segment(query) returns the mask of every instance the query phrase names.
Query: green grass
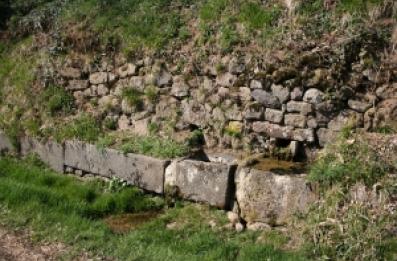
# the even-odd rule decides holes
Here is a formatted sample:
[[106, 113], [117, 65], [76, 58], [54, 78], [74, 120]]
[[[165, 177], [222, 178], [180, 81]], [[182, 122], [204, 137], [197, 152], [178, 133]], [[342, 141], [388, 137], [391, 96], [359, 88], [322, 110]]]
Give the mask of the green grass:
[[184, 156], [189, 153], [189, 148], [188, 144], [182, 144], [175, 141], [169, 138], [166, 138], [154, 136], [134, 136], [130, 135], [127, 137], [123, 138], [120, 148], [124, 153], [136, 153], [162, 158], [175, 158]]
[[126, 100], [129, 106], [131, 106], [138, 109], [142, 107], [143, 105], [143, 94], [139, 91], [133, 88], [124, 88], [122, 92], [122, 98]]
[[64, 123], [58, 124], [58, 126], [54, 128], [47, 130], [50, 132], [46, 135], [53, 136], [58, 141], [63, 141], [67, 139], [78, 139], [84, 141], [91, 142], [95, 142], [101, 136], [102, 132], [101, 123], [90, 115], [88, 114], [82, 114], [68, 123]]
[[311, 167], [309, 175], [309, 180], [320, 183], [322, 187], [328, 188], [336, 184], [342, 184], [347, 187], [350, 187], [358, 182], [362, 182], [370, 186], [374, 184], [387, 173], [389, 167], [368, 145], [363, 142], [360, 142], [358, 137], [350, 133], [351, 129], [345, 127], [340, 136], [336, 142], [328, 146], [322, 154]]
[[74, 104], [74, 97], [63, 88], [61, 87], [50, 85], [43, 91], [41, 99], [42, 99], [41, 103], [45, 106], [44, 110], [48, 112], [51, 116], [53, 116], [59, 113], [69, 113], [72, 111]]
[[[57, 175], [37, 164], [31, 161], [21, 161], [10, 158], [0, 158], [0, 223], [13, 228], [32, 229], [34, 240], [61, 241], [72, 247], [74, 253], [81, 251], [89, 251], [94, 254], [112, 257], [122, 260], [272, 260], [306, 260], [300, 253], [281, 251], [275, 245], [256, 242], [260, 234], [251, 232], [237, 233], [220, 228], [226, 221], [222, 211], [210, 209], [204, 206], [179, 203], [177, 207], [165, 210], [160, 216], [151, 221], [124, 234], [113, 233], [103, 221], [103, 217], [117, 213], [131, 212], [136, 213], [149, 210], [157, 210], [162, 207], [163, 201], [157, 198], [152, 198], [145, 195], [133, 188], [120, 188], [111, 193], [108, 184], [98, 181], [82, 182], [70, 177]], [[219, 226], [215, 229], [211, 229], [207, 223], [211, 220], [215, 220]], [[173, 222], [177, 223], [176, 229], [167, 229], [166, 225]], [[276, 237], [277, 242], [283, 242]]]

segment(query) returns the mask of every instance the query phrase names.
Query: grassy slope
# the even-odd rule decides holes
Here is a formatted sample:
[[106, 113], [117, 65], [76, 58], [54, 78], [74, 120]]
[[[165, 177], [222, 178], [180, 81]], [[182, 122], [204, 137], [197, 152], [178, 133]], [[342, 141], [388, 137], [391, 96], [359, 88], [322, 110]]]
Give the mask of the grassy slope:
[[[21, 161], [9, 158], [0, 158], [0, 223], [16, 228], [31, 228], [37, 240], [58, 240], [73, 246], [75, 250], [84, 249], [96, 254], [115, 257], [121, 260], [261, 260], [305, 260], [301, 255], [277, 250], [285, 242], [284, 238], [275, 233], [265, 235], [268, 244], [255, 243], [260, 233], [245, 232], [240, 234], [219, 228], [212, 230], [208, 225], [209, 220], [215, 220], [219, 224], [225, 224], [221, 211], [211, 210], [203, 206], [189, 204], [166, 210], [163, 214], [154, 220], [124, 235], [115, 234], [103, 223], [103, 217], [117, 213], [132, 212], [137, 213], [148, 210], [158, 209], [163, 206], [162, 200], [146, 196], [132, 188], [124, 188], [119, 191], [110, 193], [105, 191], [108, 185], [101, 182], [81, 182], [71, 177], [60, 176], [30, 161]], [[178, 225], [174, 230], [165, 229], [167, 224], [176, 221]]]

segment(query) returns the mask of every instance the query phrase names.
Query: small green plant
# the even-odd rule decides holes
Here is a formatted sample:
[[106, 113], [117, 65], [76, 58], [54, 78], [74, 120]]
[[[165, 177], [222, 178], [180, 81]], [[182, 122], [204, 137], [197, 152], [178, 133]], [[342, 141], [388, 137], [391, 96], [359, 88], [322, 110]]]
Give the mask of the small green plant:
[[224, 133], [227, 135], [231, 137], [237, 138], [241, 138], [242, 136], [242, 134], [240, 130], [236, 128], [235, 128], [232, 126], [227, 126], [226, 128], [225, 126]]
[[96, 141], [96, 146], [99, 150], [103, 150], [109, 147], [114, 144], [115, 144], [115, 139], [114, 137], [109, 135], [105, 135], [105, 136], [99, 138], [97, 142]]
[[52, 135], [59, 141], [76, 138], [83, 141], [94, 142], [99, 138], [102, 132], [99, 122], [91, 116], [87, 114], [84, 114], [66, 124], [63, 124], [57, 128], [54, 129]]
[[338, 183], [348, 187], [358, 182], [362, 182], [368, 185], [372, 185], [383, 176], [385, 175], [387, 167], [377, 155], [375, 151], [373, 151], [364, 143], [356, 140], [350, 136], [346, 136], [349, 131], [342, 131], [342, 134], [337, 142], [332, 145], [328, 146], [324, 152], [312, 166], [309, 175], [310, 181], [319, 182], [321, 186], [326, 188]]
[[201, 129], [197, 129], [193, 131], [187, 141], [187, 145], [190, 147], [197, 147], [203, 145], [205, 142], [203, 131]]
[[144, 94], [149, 101], [153, 103], [155, 103], [158, 99], [159, 94], [158, 93], [158, 89], [154, 86], [149, 86], [145, 88], [145, 90]]
[[386, 126], [382, 126], [374, 129], [373, 132], [384, 134], [393, 134], [397, 133], [397, 131], [393, 126], [389, 125], [384, 125]]
[[165, 158], [174, 158], [178, 157], [185, 156], [189, 151], [188, 147], [173, 140], [168, 138], [164, 138], [153, 136], [129, 136], [123, 140], [123, 142], [119, 148], [125, 153], [136, 153], [143, 154], [156, 157]]
[[159, 124], [155, 122], [152, 122], [148, 124], [148, 129], [150, 134], [152, 135], [156, 135], [160, 129], [160, 128]]
[[126, 100], [130, 107], [131, 106], [132, 106], [136, 108], [140, 108], [143, 106], [142, 93], [139, 91], [133, 88], [124, 88], [122, 92], [122, 98]]
[[281, 13], [281, 8], [276, 5], [272, 7], [268, 7], [266, 9], [258, 3], [247, 2], [242, 5], [240, 14], [239, 19], [251, 29], [263, 29], [272, 25], [276, 24]]
[[112, 118], [108, 118], [110, 117], [106, 118], [105, 118], [102, 124], [103, 124], [103, 127], [108, 130], [116, 130], [118, 126], [118, 123], [116, 119]]
[[116, 177], [112, 177], [112, 179], [108, 182], [108, 186], [106, 190], [107, 192], [114, 193], [122, 191], [127, 185], [127, 182], [121, 179]]
[[68, 113], [72, 110], [74, 103], [74, 97], [63, 88], [58, 86], [50, 85], [44, 91], [42, 95], [42, 103], [45, 107], [45, 111], [49, 113], [52, 117], [53, 116], [60, 112], [64, 113]]

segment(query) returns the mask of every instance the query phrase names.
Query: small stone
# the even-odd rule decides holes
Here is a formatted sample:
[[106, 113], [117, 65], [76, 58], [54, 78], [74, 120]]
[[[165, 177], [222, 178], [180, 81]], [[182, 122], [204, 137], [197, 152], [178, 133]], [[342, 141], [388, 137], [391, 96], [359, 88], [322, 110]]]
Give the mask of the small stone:
[[288, 101], [286, 108], [288, 113], [289, 112], [298, 112], [303, 115], [307, 115], [313, 112], [313, 108], [312, 104], [304, 102], [290, 101], [289, 103]]
[[211, 219], [208, 223], [208, 224], [211, 228], [215, 228], [217, 225], [216, 221], [212, 220]]
[[131, 63], [128, 63], [118, 68], [117, 72], [120, 78], [127, 78], [125, 77], [136, 75], [137, 67], [137, 66]]
[[173, 83], [171, 91], [171, 95], [172, 95], [179, 98], [185, 97], [189, 95], [189, 87], [186, 83], [184, 79], [180, 76], [176, 76], [173, 80]]
[[290, 98], [290, 93], [289, 89], [280, 85], [273, 84], [271, 87], [272, 92], [275, 97], [277, 97], [280, 102], [283, 103], [287, 102]]
[[231, 224], [235, 225], [236, 224], [239, 222], [239, 218], [238, 214], [230, 211], [227, 212], [227, 217]]
[[80, 69], [69, 67], [67, 68], [65, 68], [60, 71], [60, 75], [64, 78], [69, 79], [79, 79], [81, 77], [81, 73]]
[[230, 73], [224, 73], [216, 78], [216, 84], [220, 86], [227, 87], [233, 87], [237, 80], [237, 77], [234, 75]]
[[177, 228], [177, 222], [173, 222], [171, 223], [170, 223], [166, 225], [166, 229], [173, 230]]
[[239, 90], [239, 97], [240, 97], [242, 101], [250, 101], [251, 99], [251, 89], [247, 87], [240, 87]]
[[125, 130], [130, 129], [131, 125], [131, 121], [130, 120], [126, 115], [123, 115], [119, 118], [118, 123], [118, 128], [121, 130]]
[[71, 80], [70, 79], [69, 84], [66, 88], [68, 90], [75, 91], [80, 90], [84, 90], [89, 87], [89, 82], [86, 80]]
[[250, 88], [253, 89], [262, 89], [263, 87], [262, 82], [258, 80], [252, 80], [250, 83]]
[[283, 111], [279, 110], [278, 110], [267, 108], [265, 112], [265, 120], [276, 123], [281, 123], [283, 120], [284, 115]]
[[247, 229], [251, 231], [263, 231], [267, 230], [265, 231], [271, 230], [271, 226], [265, 223], [260, 222], [257, 222], [253, 223], [248, 223], [247, 225]]
[[100, 84], [104, 84], [108, 82], [108, 73], [104, 72], [98, 72], [90, 75], [89, 80], [91, 84], [96, 84], [94, 85]]
[[278, 98], [267, 92], [263, 90], [257, 89], [256, 89], [251, 92], [251, 96], [258, 102], [268, 108], [278, 109], [281, 108], [281, 104], [278, 99]]
[[97, 94], [100, 96], [104, 96], [109, 94], [109, 89], [103, 84], [99, 84], [97, 88]]
[[300, 128], [305, 128], [306, 126], [306, 116], [305, 116], [298, 114], [286, 114], [284, 117], [284, 121], [285, 125], [287, 125]]
[[352, 109], [358, 112], [364, 113], [366, 111], [371, 107], [371, 104], [369, 103], [364, 102], [350, 99], [349, 101], [348, 99], [348, 106]]
[[235, 228], [236, 232], [238, 232], [239, 233], [244, 231], [244, 225], [241, 223], [237, 223], [236, 225], [235, 223]]
[[324, 101], [324, 93], [318, 89], [312, 88], [306, 91], [303, 98], [303, 101], [316, 105]]
[[289, 67], [283, 67], [279, 69], [275, 71], [274, 71], [272, 76], [274, 81], [277, 83], [294, 78], [298, 75], [298, 73], [295, 68]]
[[159, 87], [163, 87], [168, 85], [172, 83], [172, 75], [167, 71], [163, 69], [164, 70], [161, 70], [157, 78], [157, 82], [156, 82]]
[[297, 87], [295, 87], [291, 93], [291, 99], [297, 101], [302, 100], [303, 96], [303, 92], [301, 88]]
[[214, 86], [213, 82], [210, 78], [206, 77], [204, 77], [203, 86], [205, 90], [212, 90]]
[[145, 85], [144, 78], [141, 76], [134, 76], [130, 78], [129, 83], [130, 86], [125, 86], [127, 87], [131, 87], [140, 91], [143, 91], [145, 87]]

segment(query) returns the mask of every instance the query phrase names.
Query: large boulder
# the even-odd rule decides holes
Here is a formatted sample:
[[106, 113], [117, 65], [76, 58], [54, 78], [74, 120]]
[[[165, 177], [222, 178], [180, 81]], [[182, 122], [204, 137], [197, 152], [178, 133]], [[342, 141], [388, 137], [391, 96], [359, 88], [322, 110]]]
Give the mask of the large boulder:
[[236, 191], [236, 196], [240, 211], [241, 217], [249, 224], [259, 222], [274, 225], [285, 224], [291, 216], [298, 212], [304, 213], [308, 208], [316, 199], [316, 194], [312, 191], [311, 186], [307, 182], [304, 175], [279, 175], [269, 171], [263, 171], [247, 168], [240, 168], [235, 177]]
[[161, 160], [141, 155], [133, 154], [124, 154], [121, 152], [111, 149], [101, 149], [93, 145], [77, 141], [67, 141], [65, 144], [65, 164], [66, 166], [82, 170], [90, 173], [99, 175], [110, 178], [115, 177], [121, 178], [131, 185], [135, 185], [143, 189], [161, 194], [164, 192], [164, 184], [163, 186], [165, 168], [169, 162], [165, 160]]
[[25, 136], [21, 138], [20, 142], [21, 148], [21, 154], [24, 156], [33, 153], [37, 154], [42, 161], [47, 164], [52, 169], [58, 172], [63, 173], [64, 169], [64, 148], [62, 144], [58, 144], [57, 142], [49, 140], [44, 142], [39, 140], [35, 138]]
[[174, 188], [178, 191], [179, 196], [185, 199], [190, 200], [207, 203], [220, 208], [228, 208], [233, 200], [232, 190], [233, 178], [233, 171], [235, 166], [217, 163], [189, 160], [176, 160], [167, 168], [165, 178], [165, 187]]

